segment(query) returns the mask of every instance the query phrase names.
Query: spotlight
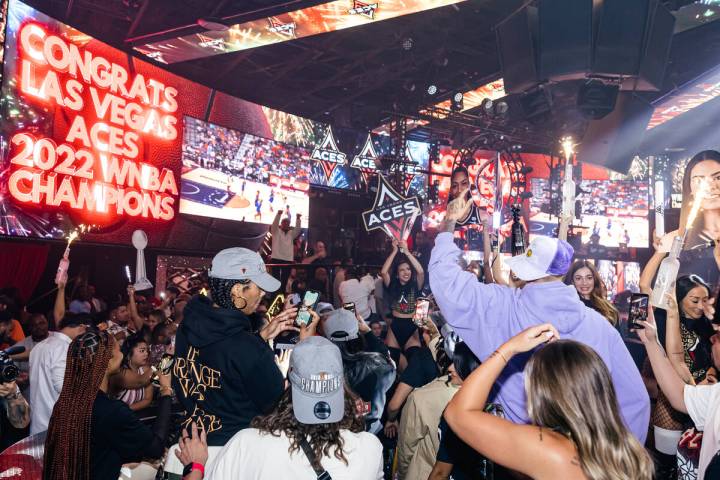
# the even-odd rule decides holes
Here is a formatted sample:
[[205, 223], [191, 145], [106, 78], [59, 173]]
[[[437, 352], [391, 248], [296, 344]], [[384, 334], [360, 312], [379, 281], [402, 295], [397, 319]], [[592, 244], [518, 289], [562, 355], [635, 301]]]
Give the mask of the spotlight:
[[582, 85], [578, 91], [577, 104], [578, 109], [588, 118], [596, 120], [602, 119], [614, 110], [618, 95], [619, 89], [619, 85], [605, 85], [601, 80], [590, 80]]
[[403, 50], [404, 50], [408, 51], [412, 49], [414, 44], [414, 41], [412, 37], [407, 37], [402, 40], [402, 41], [401, 45]]
[[506, 115], [509, 111], [509, 107], [507, 103], [503, 101], [502, 101], [495, 103], [494, 110], [494, 115], [498, 117], [502, 117]]
[[432, 84], [428, 86], [427, 90], [427, 94], [433, 96], [431, 95], [435, 95], [438, 91], [438, 87], [436, 85]]
[[459, 91], [455, 91], [457, 92], [454, 92], [451, 98], [451, 110], [458, 111], [459, 111], [463, 110], [463, 93]]
[[484, 114], [488, 116], [492, 114], [494, 104], [491, 98], [486, 98], [482, 100], [481, 105], [481, 109]]

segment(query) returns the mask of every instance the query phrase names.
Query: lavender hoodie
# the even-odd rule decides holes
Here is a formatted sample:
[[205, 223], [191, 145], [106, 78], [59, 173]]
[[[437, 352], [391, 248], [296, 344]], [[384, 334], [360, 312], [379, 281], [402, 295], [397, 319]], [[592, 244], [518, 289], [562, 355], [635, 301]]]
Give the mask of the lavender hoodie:
[[[432, 292], [446, 320], [483, 362], [490, 354], [511, 337], [531, 326], [549, 322], [555, 326], [563, 339], [572, 339], [592, 347], [606, 363], [613, 380], [621, 412], [626, 424], [640, 442], [644, 443], [647, 434], [650, 412], [649, 398], [640, 374], [619, 334], [605, 318], [581, 302], [574, 288], [561, 282], [531, 283], [520, 289], [479, 283], [474, 275], [461, 269], [457, 262], [460, 252], [450, 233], [441, 233], [437, 237], [429, 265], [429, 275]], [[507, 417], [515, 423], [528, 423], [523, 371], [530, 354], [524, 354], [513, 357], [497, 380], [491, 399], [504, 407]]]

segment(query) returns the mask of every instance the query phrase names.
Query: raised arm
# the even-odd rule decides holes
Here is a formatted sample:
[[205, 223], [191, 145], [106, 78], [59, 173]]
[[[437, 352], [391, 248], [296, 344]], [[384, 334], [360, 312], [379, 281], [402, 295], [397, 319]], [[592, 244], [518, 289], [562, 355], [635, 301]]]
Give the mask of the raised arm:
[[299, 214], [296, 214], [296, 221], [292, 234], [293, 239], [297, 238], [302, 232], [301, 221], [301, 214], [297, 213]]
[[277, 231], [278, 230], [282, 215], [282, 210], [278, 210], [270, 227], [270, 233], [274, 235]]
[[424, 269], [418, 261], [413, 255], [410, 251], [405, 240], [399, 243], [399, 249], [400, 253], [404, 254], [416, 272], [416, 277], [419, 290], [422, 289], [424, 285], [425, 277]]
[[642, 271], [639, 282], [639, 287], [641, 292], [650, 295], [652, 292], [652, 283], [660, 264], [666, 255], [665, 253], [656, 251], [650, 259], [645, 267]]
[[653, 286], [653, 280], [662, 261], [670, 250], [673, 239], [677, 234], [677, 230], [659, 238], [653, 233], [653, 246], [655, 251], [645, 267], [642, 271], [639, 282], [640, 291], [647, 294], [651, 294]]
[[143, 318], [139, 314], [135, 298], [135, 290], [133, 286], [129, 285], [127, 289], [128, 296], [129, 300], [128, 306], [135, 329], [135, 331], [139, 331], [142, 329], [144, 322]]
[[677, 303], [672, 295], [668, 293], [667, 300], [668, 306], [666, 324], [666, 330], [665, 347], [669, 358], [676, 372], [686, 384], [694, 385], [695, 381], [685, 360], [685, 353], [681, 335], [680, 318]]
[[657, 331], [652, 310], [650, 309], [647, 322], [641, 322], [645, 328], [637, 330], [638, 335], [640, 339], [645, 346], [652, 369], [659, 386], [673, 408], [683, 413], [687, 413], [687, 408], [684, 399], [684, 391], [686, 384], [676, 371], [664, 351], [657, 338]]
[[493, 267], [493, 257], [491, 243], [490, 232], [487, 221], [483, 221], [483, 267], [485, 283], [488, 284], [494, 282]]
[[53, 311], [55, 326], [58, 327], [60, 322], [64, 316], [66, 311], [66, 305], [65, 292], [66, 284], [62, 282], [58, 284], [57, 289], [55, 301]]
[[399, 247], [397, 241], [393, 238], [392, 245], [392, 250], [390, 254], [386, 259], [381, 269], [380, 274], [383, 280], [383, 284], [387, 287], [389, 286], [391, 281], [390, 272], [393, 262], [398, 252]]
[[535, 478], [577, 478], [581, 476], [579, 469], [573, 476], [568, 469], [573, 467], [570, 461], [573, 455], [570, 441], [555, 433], [537, 426], [518, 425], [485, 412], [484, 410], [492, 387], [510, 359], [517, 354], [528, 351], [547, 341], [559, 337], [557, 332], [550, 323], [529, 328], [511, 339], [500, 347], [475, 370], [465, 381], [462, 387], [449, 403], [444, 416], [452, 430], [471, 447], [492, 461]]

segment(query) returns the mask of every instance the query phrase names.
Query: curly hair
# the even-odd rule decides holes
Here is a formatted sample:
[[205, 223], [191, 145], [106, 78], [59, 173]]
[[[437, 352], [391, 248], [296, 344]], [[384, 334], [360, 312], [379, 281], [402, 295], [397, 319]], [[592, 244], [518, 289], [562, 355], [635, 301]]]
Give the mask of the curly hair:
[[357, 397], [345, 386], [345, 402], [343, 419], [337, 423], [321, 424], [313, 425], [300, 423], [294, 416], [292, 404], [292, 395], [290, 387], [285, 391], [272, 413], [266, 415], [255, 417], [252, 421], [250, 426], [262, 432], [278, 437], [284, 432], [290, 441], [289, 454], [300, 450], [300, 443], [302, 439], [309, 439], [309, 443], [315, 455], [314, 468], [321, 468], [320, 459], [330, 455], [333, 447], [334, 457], [348, 465], [348, 461], [343, 451], [344, 441], [341, 435], [341, 430], [349, 430], [355, 433], [363, 432], [365, 428], [365, 423], [363, 419], [357, 412], [356, 401]]

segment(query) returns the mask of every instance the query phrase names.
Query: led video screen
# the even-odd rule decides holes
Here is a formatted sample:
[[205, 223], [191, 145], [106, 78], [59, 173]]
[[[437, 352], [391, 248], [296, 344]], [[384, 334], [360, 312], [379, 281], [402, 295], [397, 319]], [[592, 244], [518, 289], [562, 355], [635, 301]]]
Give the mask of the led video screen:
[[596, 264], [597, 270], [607, 289], [608, 300], [614, 301], [617, 294], [628, 291], [635, 293], [640, 292], [639, 283], [641, 271], [639, 262], [629, 262], [605, 260], [599, 260]]
[[[595, 243], [608, 248], [626, 247], [647, 248], [649, 244], [649, 227], [650, 195], [646, 164], [635, 160], [628, 176], [617, 174], [601, 167], [586, 165], [582, 165], [582, 181], [576, 180], [577, 191], [576, 202], [576, 218], [573, 223], [576, 234], [580, 234], [582, 243]], [[558, 225], [557, 213], [551, 208], [554, 203], [558, 209], [562, 199], [561, 187], [562, 177], [551, 191], [549, 178], [546, 172], [538, 172], [537, 176], [531, 178], [529, 186], [533, 194], [529, 202], [530, 236], [531, 240], [535, 235], [555, 236]]]
[[[628, 247], [646, 248], [648, 244], [649, 226], [648, 220], [649, 202], [649, 191], [647, 182], [599, 180], [583, 180], [578, 187], [585, 192], [577, 197], [580, 203], [582, 214], [573, 224], [582, 234], [582, 243], [588, 243], [596, 236], [598, 244], [607, 247], [619, 247], [622, 243]], [[551, 216], [543, 211], [543, 204], [549, 199], [549, 183], [547, 179], [533, 178], [531, 182], [533, 194], [530, 204], [531, 235], [552, 235], [558, 224], [556, 216]]]
[[135, 50], [162, 63], [173, 63], [259, 47], [326, 33], [370, 24], [461, 2], [465, 0], [382, 0], [384, 1], [335, 0], [269, 17], [261, 18], [233, 25], [224, 31], [209, 30], [136, 46]]
[[312, 164], [309, 151], [301, 147], [287, 145], [267, 139], [225, 128], [185, 116], [180, 199], [180, 213], [256, 223], [271, 224], [279, 210], [294, 223], [295, 214], [302, 214], [302, 228], [308, 227], [309, 201], [308, 193], [312, 172]]

